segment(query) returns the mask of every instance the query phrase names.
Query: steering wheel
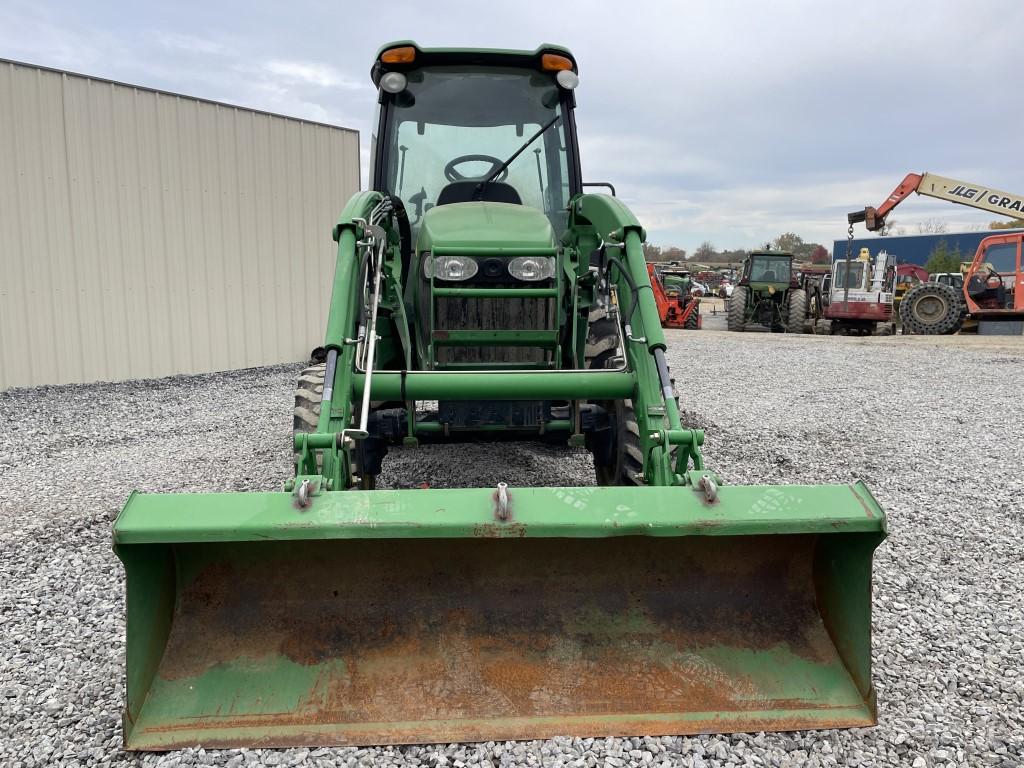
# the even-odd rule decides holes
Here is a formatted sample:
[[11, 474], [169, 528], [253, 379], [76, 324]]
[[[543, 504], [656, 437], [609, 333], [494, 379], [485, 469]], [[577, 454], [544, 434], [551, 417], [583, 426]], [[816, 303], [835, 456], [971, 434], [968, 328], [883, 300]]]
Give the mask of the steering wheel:
[[998, 272], [990, 265], [984, 263], [983, 267], [987, 270], [983, 277], [980, 270], [970, 277], [967, 287], [968, 293], [972, 296], [983, 296], [989, 288], [988, 283], [993, 277], [998, 279], [1002, 284], [1002, 275]]
[[[445, 178], [450, 182], [468, 181], [481, 181], [488, 178], [498, 168], [504, 164], [504, 160], [486, 154], [465, 154], [457, 157], [448, 162], [444, 169]], [[479, 176], [466, 176], [456, 171], [456, 166], [468, 162], [485, 162], [490, 163], [490, 168]], [[509, 174], [507, 166], [493, 181], [503, 182]]]

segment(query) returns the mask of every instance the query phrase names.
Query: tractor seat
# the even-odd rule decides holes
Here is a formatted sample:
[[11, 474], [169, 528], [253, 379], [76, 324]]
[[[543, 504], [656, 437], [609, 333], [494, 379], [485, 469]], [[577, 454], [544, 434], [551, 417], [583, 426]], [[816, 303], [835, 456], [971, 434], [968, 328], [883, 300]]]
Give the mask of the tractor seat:
[[[438, 206], [455, 203], [470, 202], [474, 200], [479, 181], [465, 180], [448, 183], [441, 191], [437, 201]], [[486, 201], [522, 205], [522, 200], [516, 189], [507, 183], [492, 181], [485, 186], [479, 199]]]
[[769, 270], [763, 273], [762, 278], [763, 281], [774, 281], [777, 279], [774, 271]]

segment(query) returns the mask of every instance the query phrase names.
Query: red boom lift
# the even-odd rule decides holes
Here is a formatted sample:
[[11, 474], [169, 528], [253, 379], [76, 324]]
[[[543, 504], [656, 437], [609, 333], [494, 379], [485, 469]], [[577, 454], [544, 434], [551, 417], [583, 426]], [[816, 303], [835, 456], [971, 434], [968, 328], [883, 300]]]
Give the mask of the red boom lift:
[[[993, 234], [982, 240], [966, 273], [961, 289], [935, 282], [924, 283], [908, 290], [900, 304], [900, 318], [906, 332], [925, 334], [949, 334], [959, 330], [968, 314], [979, 320], [979, 332], [1020, 334], [1024, 328], [1024, 266], [1021, 262], [1023, 233]], [[863, 222], [869, 231], [877, 231], [884, 226], [886, 216], [913, 192], [1006, 216], [1024, 217], [1024, 197], [977, 185], [928, 173], [920, 174], [910, 173], [881, 205], [848, 214], [849, 234], [852, 241], [853, 224]]]

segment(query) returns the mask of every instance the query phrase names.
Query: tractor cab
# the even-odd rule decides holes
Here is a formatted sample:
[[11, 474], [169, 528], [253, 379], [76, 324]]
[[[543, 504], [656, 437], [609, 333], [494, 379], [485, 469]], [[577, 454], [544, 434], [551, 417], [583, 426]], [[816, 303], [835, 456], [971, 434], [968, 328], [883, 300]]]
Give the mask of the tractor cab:
[[792, 261], [793, 257], [791, 253], [778, 251], [756, 251], [751, 253], [744, 263], [740, 285], [749, 286], [757, 290], [783, 290], [789, 287], [793, 279]]
[[400, 200], [409, 217], [411, 246], [403, 257], [404, 297], [408, 310], [417, 316], [414, 366], [424, 370], [459, 370], [492, 368], [537, 369], [574, 368], [579, 361], [571, 357], [570, 323], [569, 275], [557, 266], [562, 235], [569, 225], [569, 200], [583, 191], [573, 116], [573, 89], [579, 81], [575, 61], [566, 49], [547, 45], [532, 51], [424, 49], [406, 41], [382, 47], [370, 75], [379, 90], [379, 117], [373, 143], [372, 188]]
[[575, 61], [567, 50], [549, 46], [530, 52], [421, 49], [411, 43], [396, 43], [383, 47], [370, 73], [379, 90], [379, 115], [373, 143], [371, 188], [400, 197], [406, 206], [414, 235], [421, 229], [432, 209], [476, 202], [476, 227], [488, 228], [487, 204], [523, 207], [542, 212], [557, 237], [568, 227], [568, 200], [581, 189], [573, 109], [573, 89], [578, 81]]
[[668, 296], [684, 296], [689, 294], [692, 286], [692, 277], [690, 271], [673, 264], [659, 267], [656, 271], [658, 276], [662, 282], [665, 291]]
[[[403, 255], [404, 297], [407, 311], [416, 317], [413, 366], [423, 370], [463, 370], [496, 368], [545, 369], [576, 367], [573, 350], [569, 274], [558, 266], [561, 239], [569, 225], [569, 200], [582, 191], [573, 113], [577, 63], [566, 49], [548, 46], [532, 51], [423, 49], [404, 41], [383, 47], [370, 73], [379, 90], [379, 117], [373, 142], [372, 189], [402, 201], [409, 223], [411, 245]], [[578, 273], [590, 265], [573, 265]]]
[[988, 237], [981, 243], [975, 256], [964, 276], [964, 295], [970, 312], [975, 313], [981, 310], [985, 313], [1018, 314], [1024, 313], [1024, 266], [1021, 262], [1022, 235], [1018, 233]]

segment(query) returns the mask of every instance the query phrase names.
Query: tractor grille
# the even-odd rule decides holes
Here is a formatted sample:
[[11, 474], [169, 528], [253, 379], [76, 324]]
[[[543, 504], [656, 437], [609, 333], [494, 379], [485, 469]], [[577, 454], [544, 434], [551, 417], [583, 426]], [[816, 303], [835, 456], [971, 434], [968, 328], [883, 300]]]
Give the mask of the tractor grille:
[[[435, 308], [435, 329], [440, 330], [555, 330], [557, 326], [555, 298], [459, 298], [437, 297]], [[446, 346], [437, 348], [437, 364], [443, 366], [458, 363], [515, 363], [534, 364], [554, 361], [553, 350], [530, 347], [486, 346]]]

